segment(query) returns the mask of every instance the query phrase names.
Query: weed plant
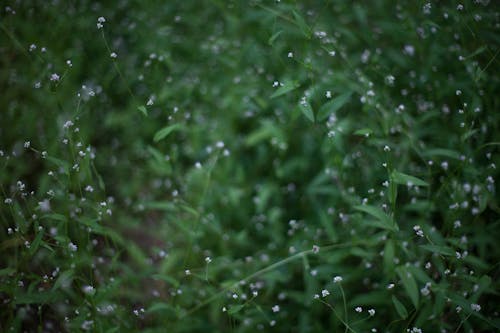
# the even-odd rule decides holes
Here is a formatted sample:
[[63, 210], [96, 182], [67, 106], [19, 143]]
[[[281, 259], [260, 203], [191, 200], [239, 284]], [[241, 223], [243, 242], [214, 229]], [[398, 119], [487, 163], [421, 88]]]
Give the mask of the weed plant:
[[132, 1], [10, 1], [1, 1], [0, 28], [0, 332], [492, 332], [500, 330], [499, 306], [500, 210], [498, 193], [500, 129], [500, 6], [496, 0], [444, 1], [287, 1]]

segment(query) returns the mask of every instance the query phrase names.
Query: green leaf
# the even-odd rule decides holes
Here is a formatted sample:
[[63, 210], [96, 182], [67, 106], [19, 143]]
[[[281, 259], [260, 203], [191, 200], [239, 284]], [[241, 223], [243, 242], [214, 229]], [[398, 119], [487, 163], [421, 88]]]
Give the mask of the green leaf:
[[46, 159], [51, 162], [58, 166], [60, 169], [64, 170], [64, 174], [68, 174], [70, 166], [68, 162], [51, 156], [48, 156]]
[[143, 204], [146, 209], [153, 210], [161, 210], [171, 212], [176, 212], [178, 211], [177, 207], [174, 203], [165, 201], [155, 201], [153, 202], [147, 202], [143, 203]]
[[281, 30], [279, 31], [274, 34], [269, 38], [268, 43], [270, 45], [272, 45], [274, 42], [279, 36], [283, 31]]
[[412, 184], [416, 186], [428, 186], [430, 185], [426, 182], [416, 177], [406, 174], [394, 170], [391, 175], [391, 177], [394, 182], [398, 184], [407, 185], [411, 183]]
[[400, 316], [402, 319], [406, 319], [408, 316], [408, 312], [404, 305], [393, 295], [392, 297], [392, 301], [395, 307], [397, 312]]
[[66, 222], [67, 221], [67, 217], [61, 214], [53, 213], [55, 214], [47, 214], [42, 216], [41, 218], [44, 219], [54, 220], [62, 222]]
[[456, 159], [460, 159], [460, 154], [454, 150], [438, 148], [434, 148], [436, 149], [428, 149], [422, 152], [422, 155], [428, 157], [433, 157], [438, 156], [451, 158]]
[[389, 182], [389, 201], [393, 209], [395, 208], [398, 192], [398, 187], [396, 182], [391, 178]]
[[349, 102], [352, 92], [347, 92], [336, 97], [331, 101], [325, 104], [319, 109], [317, 119], [318, 117], [318, 121], [322, 121], [329, 117], [331, 114], [337, 111]]
[[306, 118], [312, 122], [314, 122], [315, 118], [314, 117], [314, 113], [312, 109], [312, 107], [309, 102], [300, 102], [299, 104], [299, 108]]
[[180, 130], [184, 128], [181, 124], [172, 124], [174, 125], [167, 126], [163, 128], [157, 132], [156, 133], [153, 138], [154, 142], [158, 142], [162, 140], [172, 133], [172, 132]]
[[148, 116], [148, 112], [145, 106], [142, 105], [137, 108], [144, 116]]
[[362, 129], [358, 129], [352, 134], [362, 136], [366, 136], [366, 137], [372, 134], [373, 132], [374, 131], [368, 128], [364, 128]]
[[413, 276], [406, 267], [402, 266], [399, 266], [396, 270], [396, 271], [402, 282], [404, 288], [407, 294], [411, 300], [416, 309], [417, 307], [418, 309], [419, 297], [419, 292], [416, 281], [415, 280]]
[[294, 19], [295, 17], [295, 22], [302, 32], [307, 38], [310, 38], [311, 34], [311, 30], [309, 26], [307, 24], [303, 17], [299, 15], [296, 11], [293, 11]]
[[0, 277], [3, 276], [10, 275], [16, 272], [16, 270], [12, 268], [8, 267], [7, 268], [1, 269], [0, 270]]
[[175, 309], [170, 305], [162, 302], [158, 302], [153, 304], [147, 309], [147, 312], [151, 313], [152, 312], [167, 312], [175, 313]]
[[44, 233], [42, 229], [41, 232], [40, 230], [31, 244], [30, 249], [29, 251], [31, 255], [35, 254], [39, 247], [41, 243], [43, 236]]
[[244, 305], [233, 305], [233, 307], [232, 305], [228, 311], [228, 314], [232, 315], [237, 313], [238, 312], [243, 309]]
[[71, 286], [71, 285], [73, 278], [74, 273], [70, 270], [61, 273], [54, 284], [52, 288], [52, 291], [56, 291], [58, 289], [67, 287]]
[[455, 255], [455, 251], [451, 248], [446, 246], [430, 245], [420, 245], [420, 247], [430, 252], [434, 253], [438, 253], [442, 255], [449, 256], [453, 256]]
[[390, 238], [386, 243], [384, 249], [384, 254], [383, 258], [384, 264], [384, 269], [387, 273], [394, 270], [394, 262], [395, 250], [394, 241]]
[[364, 212], [376, 218], [378, 222], [376, 225], [377, 226], [381, 228], [386, 229], [393, 231], [399, 230], [398, 229], [398, 228], [391, 217], [386, 214], [383, 210], [377, 207], [369, 205], [359, 205], [354, 207], [356, 210]]
[[35, 291], [35, 292], [17, 295], [15, 297], [13, 301], [15, 305], [26, 304], [35, 304], [37, 305], [54, 303], [56, 300], [64, 298], [62, 297], [64, 296], [57, 292], [51, 291]]
[[281, 96], [299, 87], [300, 85], [295, 81], [290, 81], [286, 82], [275, 91], [270, 97], [271, 99], [274, 98]]
[[176, 288], [181, 284], [174, 278], [170, 276], [163, 274], [155, 274], [151, 276], [153, 277], [152, 278], [156, 280], [162, 280], [169, 283], [172, 286]]

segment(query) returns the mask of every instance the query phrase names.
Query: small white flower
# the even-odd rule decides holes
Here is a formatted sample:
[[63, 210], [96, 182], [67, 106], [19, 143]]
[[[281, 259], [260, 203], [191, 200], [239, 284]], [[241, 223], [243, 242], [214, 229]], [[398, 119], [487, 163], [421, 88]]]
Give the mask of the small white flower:
[[326, 297], [330, 295], [329, 291], [325, 289], [324, 289], [321, 291], [322, 297]]
[[275, 305], [272, 307], [272, 311], [275, 313], [279, 312], [280, 310], [280, 309], [279, 305]]
[[333, 280], [334, 283], [338, 283], [342, 281], [344, 279], [340, 276], [335, 276]]
[[93, 295], [95, 292], [95, 288], [93, 286], [89, 285], [84, 285], [86, 286], [83, 286], [82, 290], [85, 294], [89, 295]]
[[112, 52], [110, 55], [111, 58], [116, 59], [118, 55], [116, 54], [118, 53]]
[[355, 308], [355, 311], [359, 313], [361, 313], [363, 311], [362, 308], [363, 307], [359, 307], [359, 306]]
[[205, 262], [208, 263], [206, 264], [211, 263], [212, 259], [210, 257], [206, 257], [205, 260]]
[[60, 76], [56, 73], [52, 73], [54, 74], [51, 74], [50, 79], [50, 81], [57, 82], [60, 80]]
[[293, 58], [293, 53], [292, 52], [288, 52], [287, 58], [288, 57], [289, 58]]
[[374, 316], [375, 314], [375, 310], [373, 309], [369, 309], [368, 312], [370, 316]]
[[315, 245], [313, 245], [312, 252], [316, 254], [319, 252], [320, 248], [319, 246]]
[[410, 45], [405, 45], [404, 48], [404, 53], [405, 53], [410, 56], [413, 56], [415, 52], [415, 50], [414, 46]]
[[331, 91], [328, 90], [329, 91], [326, 91], [325, 95], [327, 99], [328, 97], [328, 99], [332, 98], [332, 96]]
[[70, 120], [69, 120], [65, 122], [63, 126], [64, 129], [67, 129], [73, 126], [75, 124]]
[[77, 245], [73, 244], [75, 243], [70, 242], [68, 246], [69, 250], [73, 252], [76, 252], [78, 248]]

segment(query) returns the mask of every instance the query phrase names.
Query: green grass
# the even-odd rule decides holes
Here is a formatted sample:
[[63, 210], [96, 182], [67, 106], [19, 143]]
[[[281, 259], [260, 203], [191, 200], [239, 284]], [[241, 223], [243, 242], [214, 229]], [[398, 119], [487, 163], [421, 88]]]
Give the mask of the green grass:
[[0, 332], [376, 332], [482, 332], [498, 330], [500, 209], [498, 197], [500, 129], [499, 98], [500, 7], [493, 1], [368, 1], [115, 1], [13, 1], [0, 7]]

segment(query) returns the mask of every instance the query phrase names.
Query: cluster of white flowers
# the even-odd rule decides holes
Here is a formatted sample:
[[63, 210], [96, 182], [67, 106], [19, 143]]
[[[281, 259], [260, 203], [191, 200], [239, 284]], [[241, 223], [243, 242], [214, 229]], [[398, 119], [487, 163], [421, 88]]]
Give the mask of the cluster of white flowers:
[[106, 20], [105, 18], [101, 16], [101, 18], [100, 16], [97, 20], [97, 27], [98, 29], [102, 29], [103, 28], [103, 24], [107, 21]]
[[420, 237], [424, 237], [424, 235], [423, 231], [419, 225], [415, 225], [413, 228], [414, 232], [415, 230], [416, 235]]

